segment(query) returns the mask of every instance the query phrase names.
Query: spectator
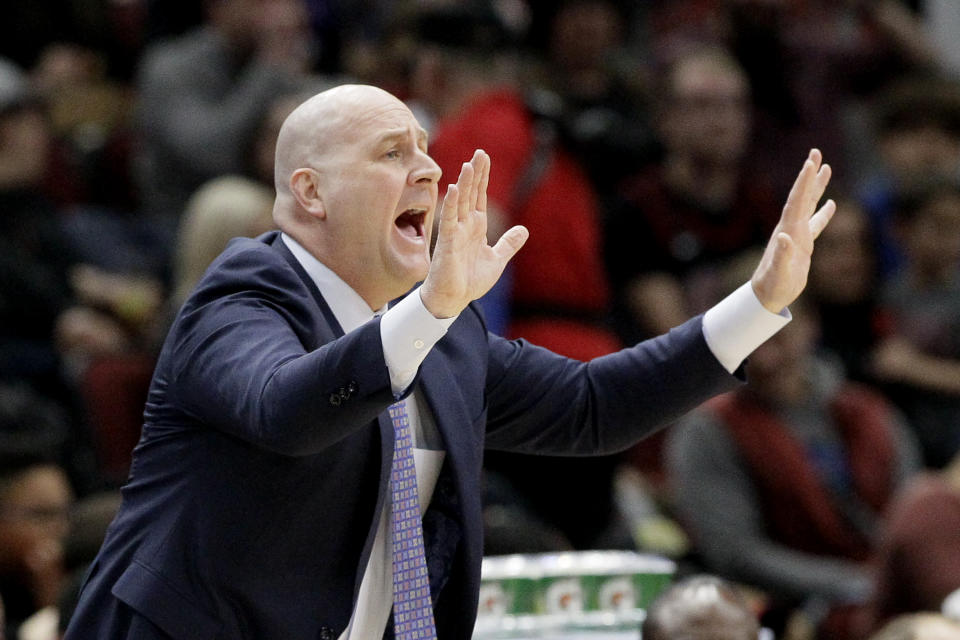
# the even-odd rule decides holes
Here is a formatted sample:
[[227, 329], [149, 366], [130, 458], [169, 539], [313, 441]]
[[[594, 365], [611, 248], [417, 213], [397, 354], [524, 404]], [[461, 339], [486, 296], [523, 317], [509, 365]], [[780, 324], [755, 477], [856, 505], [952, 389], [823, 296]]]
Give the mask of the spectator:
[[642, 637], [646, 640], [675, 640], [681, 638], [685, 640], [757, 640], [760, 629], [756, 614], [751, 610], [742, 595], [730, 584], [717, 577], [703, 575], [687, 578], [673, 585], [656, 599], [649, 607], [642, 628]]
[[927, 465], [937, 468], [944, 466], [960, 449], [960, 187], [954, 182], [939, 181], [903, 198], [897, 208], [896, 224], [906, 260], [903, 270], [884, 287], [882, 302], [893, 323], [892, 334], [878, 347], [874, 362], [877, 377], [891, 384], [890, 394], [904, 410], [920, 442]]
[[657, 113], [664, 152], [663, 164], [635, 175], [622, 186], [623, 206], [613, 214], [606, 235], [606, 257], [623, 319], [622, 327], [627, 339], [656, 335], [668, 329], [679, 318], [708, 307], [717, 297], [720, 262], [763, 241], [772, 226], [777, 205], [761, 175], [746, 172], [751, 122], [748, 80], [739, 65], [724, 51], [711, 49], [698, 51], [680, 58], [668, 73]]
[[812, 260], [808, 290], [808, 296], [821, 321], [820, 345], [840, 358], [850, 379], [862, 382], [876, 382], [871, 369], [871, 357], [876, 346], [889, 330], [887, 318], [881, 311], [878, 298], [879, 289], [875, 243], [866, 214], [857, 202], [847, 199], [838, 199], [839, 207], [843, 212], [821, 236], [817, 254]]
[[873, 606], [873, 620], [877, 625], [901, 614], [923, 611], [938, 611], [949, 595], [960, 588], [960, 453], [941, 472], [928, 472], [913, 479], [898, 496], [890, 510], [879, 555], [877, 581]]
[[881, 164], [861, 187], [860, 198], [870, 218], [878, 242], [881, 275], [888, 277], [897, 271], [904, 259], [901, 247], [894, 234], [894, 217], [898, 194], [911, 193], [931, 180], [947, 180], [955, 178], [960, 170], [960, 84], [956, 80], [934, 76], [915, 75], [901, 80], [880, 94], [874, 105], [876, 152]]
[[633, 11], [622, 3], [605, 0], [564, 0], [560, 2], [533, 2], [529, 41], [543, 55], [535, 81], [537, 88], [530, 97], [557, 122], [557, 129], [565, 145], [578, 159], [600, 195], [611, 191], [625, 177], [656, 158], [657, 146], [650, 126], [648, 109], [650, 77], [643, 65], [631, 55], [627, 45]]
[[41, 608], [55, 604], [64, 581], [63, 564], [63, 545], [69, 529], [69, 509], [72, 502], [72, 492], [65, 473], [47, 454], [39, 450], [12, 454], [3, 451], [0, 463], [0, 594], [6, 606], [7, 634], [10, 638], [16, 638], [16, 628], [27, 618]]
[[109, 524], [117, 512], [121, 499], [119, 492], [104, 492], [87, 498], [77, 503], [71, 511], [70, 531], [63, 544], [64, 550], [63, 566], [65, 579], [55, 602], [37, 611], [23, 622], [18, 631], [18, 640], [59, 640], [62, 636], [76, 603], [82, 581], [102, 542]]
[[235, 237], [255, 237], [273, 228], [272, 214], [273, 204], [273, 194], [272, 190], [248, 179], [236, 176], [224, 176], [210, 181], [198, 189], [188, 202], [178, 234], [174, 257], [174, 285], [171, 304], [175, 309], [179, 309], [214, 258], [222, 252], [229, 240]]
[[817, 331], [816, 318], [800, 304], [793, 306], [794, 321], [764, 347], [754, 352], [747, 364], [748, 386], [718, 399], [687, 418], [668, 435], [668, 468], [679, 512], [708, 568], [726, 577], [761, 588], [773, 598], [769, 615], [785, 614], [805, 601], [823, 601], [838, 611], [823, 624], [845, 627], [854, 621], [841, 607], [866, 601], [871, 583], [867, 566], [883, 514], [894, 491], [919, 466], [915, 446], [891, 406], [875, 393], [844, 380], [838, 368], [812, 355]]
[[207, 20], [203, 26], [178, 38], [152, 46], [145, 52], [138, 80], [139, 98], [138, 126], [142, 140], [135, 175], [140, 187], [143, 207], [171, 236], [189, 195], [206, 180], [227, 173], [240, 173], [245, 167], [244, 153], [265, 110], [276, 95], [294, 89], [298, 76], [310, 68], [311, 43], [307, 12], [302, 0], [212, 0], [207, 3]]
[[857, 146], [858, 136], [848, 130], [851, 113], [857, 115], [856, 103], [898, 75], [934, 64], [931, 49], [919, 20], [902, 0], [877, 0], [869, 2], [835, 2], [831, 0], [666, 0], [652, 4], [650, 19], [651, 48], [660, 64], [670, 64], [692, 47], [708, 45], [728, 47], [745, 70], [754, 91], [753, 102], [755, 109], [755, 156], [776, 189], [786, 188], [790, 179], [772, 164], [776, 158], [801, 154], [810, 136], [825, 140], [830, 157], [839, 156], [838, 178], [864, 162], [858, 155], [843, 157], [843, 153]]

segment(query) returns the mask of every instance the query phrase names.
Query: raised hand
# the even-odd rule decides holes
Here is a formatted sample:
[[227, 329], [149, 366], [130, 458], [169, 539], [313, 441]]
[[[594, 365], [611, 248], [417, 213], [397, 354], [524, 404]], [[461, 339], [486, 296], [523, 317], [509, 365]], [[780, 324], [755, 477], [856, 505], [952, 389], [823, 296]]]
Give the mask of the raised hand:
[[529, 234], [526, 228], [518, 225], [508, 229], [492, 247], [487, 242], [487, 190], [491, 158], [483, 151], [478, 149], [469, 163], [464, 163], [456, 185], [449, 185], [439, 216], [438, 236], [429, 271], [420, 291], [421, 298], [426, 308], [437, 318], [452, 317], [460, 313], [469, 303], [485, 294], [497, 281], [509, 261], [524, 244]]
[[789, 194], [780, 219], [769, 241], [751, 281], [755, 294], [764, 307], [775, 313], [779, 313], [799, 296], [806, 285], [814, 242], [829, 222], [836, 210], [836, 204], [830, 199], [817, 211], [816, 206], [823, 194], [830, 179], [831, 171], [829, 165], [823, 164], [820, 150], [812, 149]]

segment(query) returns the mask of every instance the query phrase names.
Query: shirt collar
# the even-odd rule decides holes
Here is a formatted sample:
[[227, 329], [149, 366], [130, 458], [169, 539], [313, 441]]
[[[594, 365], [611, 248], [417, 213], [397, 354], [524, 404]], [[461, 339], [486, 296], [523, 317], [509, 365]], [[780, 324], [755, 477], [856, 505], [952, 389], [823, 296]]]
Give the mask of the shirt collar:
[[386, 306], [374, 312], [358, 293], [345, 282], [332, 270], [322, 263], [293, 238], [281, 232], [282, 240], [316, 285], [344, 332], [349, 332], [361, 326], [375, 316], [383, 313], [387, 308]]

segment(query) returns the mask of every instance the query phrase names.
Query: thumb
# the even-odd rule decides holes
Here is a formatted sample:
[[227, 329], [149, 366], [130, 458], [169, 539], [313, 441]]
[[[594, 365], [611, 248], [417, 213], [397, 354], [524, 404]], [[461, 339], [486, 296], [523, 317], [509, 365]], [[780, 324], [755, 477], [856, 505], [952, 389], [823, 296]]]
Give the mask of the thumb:
[[771, 270], [775, 272], [781, 272], [786, 268], [790, 261], [796, 248], [794, 241], [786, 232], [781, 232], [776, 235], [774, 249], [771, 264]]
[[516, 225], [507, 230], [501, 237], [493, 247], [494, 254], [505, 264], [520, 250], [527, 240], [529, 236], [529, 232], [527, 228], [521, 225]]
[[786, 232], [779, 232], [773, 238], [751, 280], [755, 294], [763, 306], [773, 313], [780, 313], [782, 309], [794, 299], [797, 295], [789, 293], [793, 288], [790, 262], [797, 248], [792, 238]]

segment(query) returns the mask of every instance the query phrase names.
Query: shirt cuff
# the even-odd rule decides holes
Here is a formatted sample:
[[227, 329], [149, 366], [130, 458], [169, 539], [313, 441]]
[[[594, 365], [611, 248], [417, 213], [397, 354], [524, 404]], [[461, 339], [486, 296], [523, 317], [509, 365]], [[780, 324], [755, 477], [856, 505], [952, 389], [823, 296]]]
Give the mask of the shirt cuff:
[[719, 362], [728, 372], [733, 373], [754, 350], [784, 327], [793, 318], [786, 307], [778, 314], [772, 313], [761, 304], [753, 290], [751, 283], [747, 282], [706, 312], [703, 319], [702, 329], [706, 343]]
[[418, 368], [434, 345], [444, 336], [457, 317], [438, 319], [423, 306], [419, 287], [383, 314], [380, 325], [380, 329], [385, 361], [387, 366], [394, 394], [399, 396], [415, 379]]

